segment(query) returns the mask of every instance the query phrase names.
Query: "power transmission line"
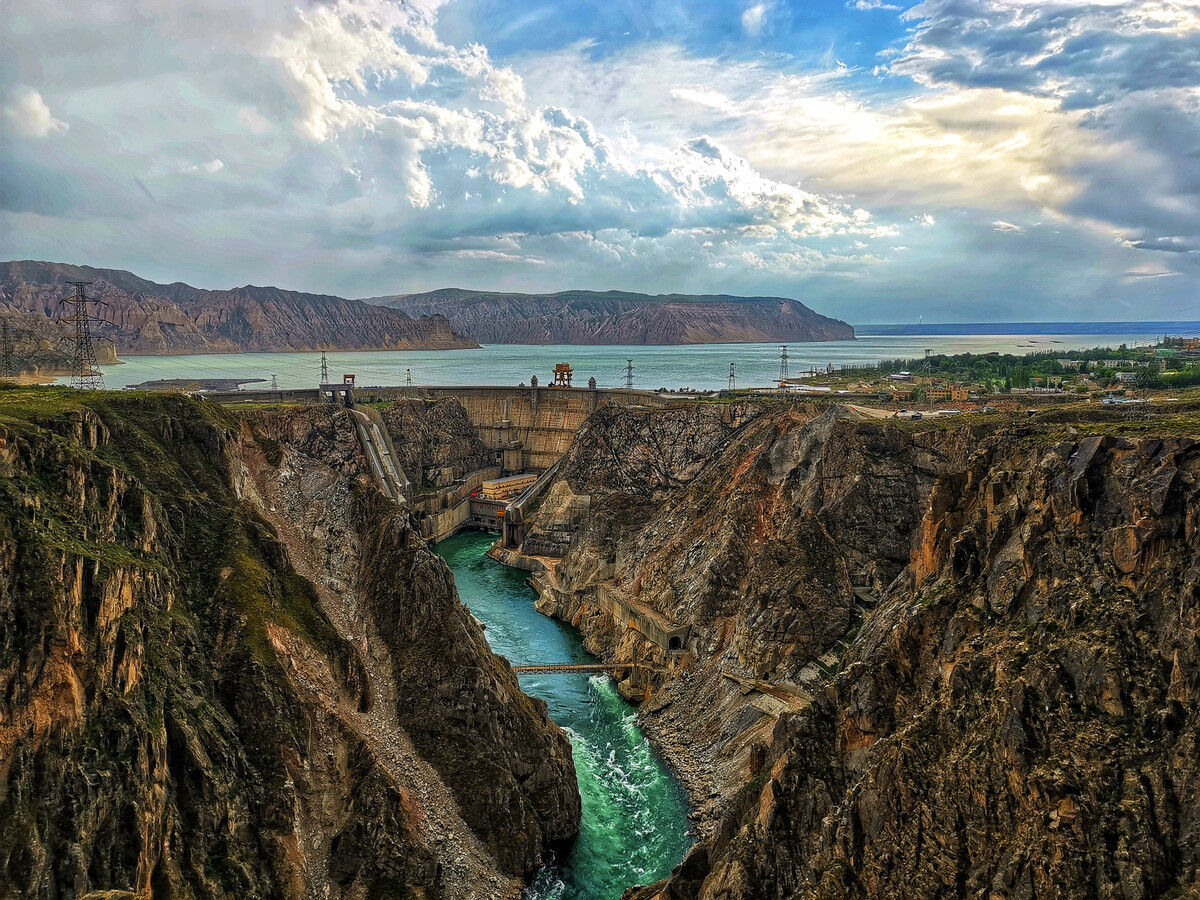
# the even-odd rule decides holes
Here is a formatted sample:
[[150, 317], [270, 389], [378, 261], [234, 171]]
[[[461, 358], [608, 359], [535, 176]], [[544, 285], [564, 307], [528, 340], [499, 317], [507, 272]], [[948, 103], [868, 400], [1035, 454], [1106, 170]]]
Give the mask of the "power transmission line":
[[74, 312], [68, 319], [73, 320], [75, 325], [75, 350], [72, 369], [72, 387], [84, 390], [104, 389], [103, 375], [98, 368], [91, 336], [90, 326], [91, 320], [87, 307], [88, 302], [101, 303], [87, 297], [85, 288], [92, 282], [84, 281], [67, 282], [75, 287], [74, 295], [63, 298], [62, 302], [74, 306]]

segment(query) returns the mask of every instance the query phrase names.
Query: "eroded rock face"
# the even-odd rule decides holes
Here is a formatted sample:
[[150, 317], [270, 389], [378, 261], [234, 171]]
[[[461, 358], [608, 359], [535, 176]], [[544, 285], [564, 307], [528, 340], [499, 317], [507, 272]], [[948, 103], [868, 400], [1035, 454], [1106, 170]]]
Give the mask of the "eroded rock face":
[[[305, 350], [355, 350], [452, 349], [478, 346], [455, 331], [442, 315], [413, 318], [395, 310], [337, 297], [249, 285], [227, 290], [204, 290], [177, 282], [169, 285], [156, 284], [125, 271], [33, 261], [13, 261], [0, 265], [0, 305], [16, 313], [9, 318], [24, 363], [25, 342], [49, 334], [64, 342], [70, 336], [62, 326], [50, 327], [62, 314], [62, 297], [71, 291], [69, 280], [89, 280], [89, 296], [105, 303], [94, 329], [101, 353], [121, 352], [147, 354]], [[69, 370], [70, 353], [63, 359]]]
[[401, 515], [371, 487], [348, 413], [327, 407], [239, 421], [204, 403], [152, 396], [90, 399], [84, 408], [41, 409], [36, 391], [23, 408], [8, 402], [0, 442], [0, 612], [4, 689], [0, 706], [0, 895], [74, 897], [94, 891], [130, 891], [158, 896], [516, 897], [522, 876], [540, 863], [550, 845], [574, 834], [580, 816], [569, 746], [540, 705], [521, 694], [509, 667], [489, 652], [478, 627], [458, 603], [450, 574]]
[[414, 398], [403, 398], [381, 411], [383, 420], [396, 448], [403, 471], [417, 486], [445, 487], [469, 473], [495, 464], [497, 454], [483, 443], [461, 404], [451, 399], [426, 400]]
[[[666, 671], [628, 691], [647, 696], [642, 715], [697, 798], [702, 839], [667, 884], [637, 892], [636, 897], [1158, 896], [1174, 888], [1195, 891], [1200, 848], [1196, 697], [1200, 682], [1200, 442], [1190, 438], [1051, 437], [1035, 428], [942, 428], [920, 432], [855, 420], [851, 413], [767, 410], [731, 431], [720, 445], [675, 468], [680, 483], [665, 489], [659, 475], [623, 483], [628, 468], [569, 487], [591, 495], [591, 516], [557, 570], [540, 578], [542, 608], [580, 624], [592, 649], [612, 659], [643, 660]], [[690, 632], [684, 652], [669, 652], [607, 612], [600, 600], [605, 589], [637, 599]]]

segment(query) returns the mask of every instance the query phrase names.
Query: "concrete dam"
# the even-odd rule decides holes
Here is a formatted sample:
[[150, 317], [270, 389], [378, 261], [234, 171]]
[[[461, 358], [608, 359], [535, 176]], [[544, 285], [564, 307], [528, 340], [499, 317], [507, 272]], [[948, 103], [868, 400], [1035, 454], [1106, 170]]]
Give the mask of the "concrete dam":
[[[661, 395], [648, 391], [565, 386], [360, 386], [348, 375], [345, 381], [309, 389], [227, 391], [206, 393], [205, 397], [221, 404], [333, 402], [353, 407], [364, 452], [384, 494], [413, 508], [426, 538], [437, 543], [470, 526], [502, 532], [505, 547], [519, 548], [525, 536], [522, 514], [552, 480], [554, 467], [568, 449], [587, 417], [602, 405], [661, 406], [666, 402]], [[403, 401], [426, 405], [450, 400], [461, 408], [477, 440], [491, 452], [486, 462], [467, 471], [451, 471], [451, 484], [425, 485], [417, 474], [403, 470], [395, 444], [403, 444], [408, 435], [386, 425], [379, 411]], [[489, 482], [519, 474], [538, 476], [512, 496], [496, 496], [487, 489]]]

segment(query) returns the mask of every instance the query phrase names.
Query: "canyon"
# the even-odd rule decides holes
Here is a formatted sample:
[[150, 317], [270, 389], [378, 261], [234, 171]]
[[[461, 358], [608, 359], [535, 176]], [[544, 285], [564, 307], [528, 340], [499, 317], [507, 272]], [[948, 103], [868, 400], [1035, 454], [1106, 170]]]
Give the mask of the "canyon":
[[631, 900], [758, 897], [1035, 896], [1148, 897], [1200, 889], [1195, 694], [1200, 685], [1200, 445], [1194, 399], [1188, 410], [1131, 425], [1117, 415], [1054, 412], [949, 426], [908, 426], [866, 420], [843, 407], [784, 404], [710, 404], [651, 410], [605, 408], [591, 417], [535, 509], [526, 510], [524, 546], [499, 553], [533, 570], [541, 611], [579, 626], [590, 650], [615, 665], [623, 692], [641, 702], [641, 722], [682, 776], [696, 802], [697, 844], [666, 882], [631, 892]]
[[[0, 389], [0, 464], [6, 477], [0, 519], [0, 606], [6, 634], [0, 724], [0, 878], [7, 889], [31, 872], [48, 897], [119, 887], [139, 894], [286, 895], [512, 896], [580, 829], [580, 802], [568, 740], [490, 647], [431, 545], [469, 528], [494, 530], [493, 560], [528, 574], [539, 612], [578, 629], [690, 796], [693, 844], [665, 880], [629, 889], [624, 900], [928, 896], [1159, 896], [1200, 891], [1196, 696], [1200, 683], [1200, 397], [1147, 406], [1135, 416], [1098, 404], [921, 421], [872, 419], [839, 403], [740, 397], [701, 402], [630, 391], [518, 387], [362, 389], [352, 410], [305, 392], [243, 392], [204, 399]], [[538, 477], [504, 501], [475, 496], [488, 479], [528, 471]]]

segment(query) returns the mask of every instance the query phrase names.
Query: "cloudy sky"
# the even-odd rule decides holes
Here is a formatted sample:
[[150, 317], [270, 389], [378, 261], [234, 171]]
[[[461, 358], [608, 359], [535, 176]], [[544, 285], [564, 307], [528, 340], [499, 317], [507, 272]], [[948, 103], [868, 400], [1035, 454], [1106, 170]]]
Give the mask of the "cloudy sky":
[[864, 0], [411, 0], [53, 0], [3, 0], [0, 19], [0, 258], [32, 258], [126, 268], [151, 279], [217, 287], [254, 283], [359, 296], [453, 286], [522, 290], [581, 288], [787, 295], [856, 322], [1200, 318], [1200, 1]]

